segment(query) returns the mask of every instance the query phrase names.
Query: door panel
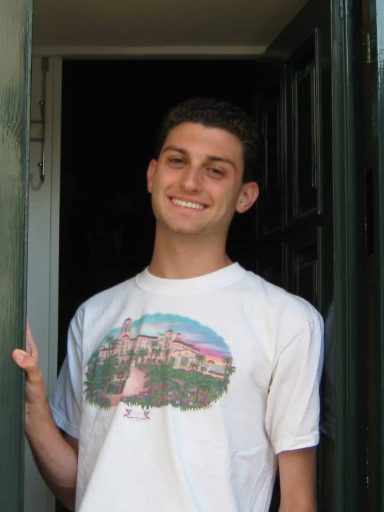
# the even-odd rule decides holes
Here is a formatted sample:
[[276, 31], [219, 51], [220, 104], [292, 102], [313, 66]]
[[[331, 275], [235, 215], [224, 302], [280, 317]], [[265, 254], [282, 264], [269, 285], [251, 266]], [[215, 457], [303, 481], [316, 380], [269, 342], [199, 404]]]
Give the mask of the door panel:
[[319, 61], [319, 32], [316, 28], [312, 35], [295, 53], [289, 60], [286, 66], [287, 80], [287, 108], [288, 112], [287, 135], [288, 140], [287, 149], [287, 218], [288, 222], [294, 221], [305, 215], [318, 212], [321, 206], [318, 202], [318, 187], [320, 167], [320, 142], [319, 138], [320, 130], [320, 89], [319, 78], [320, 74]]
[[313, 304], [318, 305], [320, 292], [320, 273], [318, 253], [317, 229], [315, 227], [312, 231], [304, 231], [301, 237], [294, 237], [287, 243], [288, 279], [288, 288], [298, 295], [304, 298]]
[[259, 97], [259, 115], [261, 130], [263, 141], [263, 162], [261, 173], [259, 186], [261, 187], [261, 202], [259, 202], [258, 228], [259, 236], [262, 237], [276, 231], [278, 231], [282, 228], [283, 216], [283, 182], [280, 145], [281, 138], [280, 127], [282, 113], [281, 110], [282, 103], [280, 97], [280, 85], [278, 82], [271, 90], [271, 94], [269, 98]]
[[0, 30], [1, 37], [0, 52], [0, 246], [0, 346], [1, 353], [0, 362], [0, 510], [10, 512], [21, 512], [23, 505], [23, 400], [23, 375], [11, 361], [11, 350], [22, 343], [24, 337], [25, 309], [26, 213], [26, 196], [28, 141], [29, 89], [32, 5], [30, 1], [20, 0], [1, 0]]

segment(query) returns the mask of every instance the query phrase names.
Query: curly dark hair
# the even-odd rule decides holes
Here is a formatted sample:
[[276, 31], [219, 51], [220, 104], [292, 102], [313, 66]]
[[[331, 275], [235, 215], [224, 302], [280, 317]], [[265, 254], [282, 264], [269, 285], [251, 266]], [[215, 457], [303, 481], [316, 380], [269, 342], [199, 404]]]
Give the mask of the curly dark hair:
[[198, 98], [190, 99], [179, 104], [174, 107], [166, 114], [164, 118], [158, 134], [156, 149], [158, 156], [170, 131], [181, 123], [187, 122], [198, 123], [208, 127], [224, 129], [238, 138], [242, 144], [243, 148], [244, 169], [243, 176], [243, 182], [248, 182], [257, 180], [257, 173], [259, 166], [259, 136], [256, 121], [249, 115], [240, 108], [226, 101], [210, 98]]

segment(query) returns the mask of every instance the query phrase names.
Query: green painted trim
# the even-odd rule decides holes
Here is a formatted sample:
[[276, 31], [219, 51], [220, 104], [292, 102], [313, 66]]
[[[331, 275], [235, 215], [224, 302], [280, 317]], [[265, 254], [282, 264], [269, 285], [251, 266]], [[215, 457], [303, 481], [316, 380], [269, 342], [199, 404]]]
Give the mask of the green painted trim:
[[378, 305], [379, 311], [378, 340], [381, 355], [380, 360], [380, 405], [381, 410], [378, 416], [379, 428], [380, 436], [378, 450], [380, 450], [380, 465], [379, 469], [380, 473], [380, 510], [384, 509], [384, 269], [384, 150], [384, 4], [382, 0], [373, 0], [373, 4], [374, 21], [376, 25], [374, 28], [377, 43], [376, 54], [377, 58], [375, 71], [376, 77], [374, 104], [376, 108], [373, 113], [374, 122], [375, 144], [377, 149], [376, 158], [376, 179], [377, 185], [376, 190], [375, 205], [376, 209], [375, 220], [376, 225], [375, 236], [377, 243], [375, 247], [376, 259], [377, 263], [376, 274], [378, 277]]
[[362, 95], [360, 53], [361, 6], [358, 0], [332, 0], [332, 62], [333, 162], [334, 210], [334, 271], [335, 336], [336, 370], [335, 380], [336, 404], [336, 460], [335, 465], [336, 475], [335, 512], [360, 512], [365, 509], [366, 481], [365, 477], [366, 455], [365, 401], [364, 390], [365, 375], [364, 332], [364, 261], [365, 257], [364, 216], [363, 148], [360, 142], [363, 138], [359, 131], [363, 125], [360, 99]]
[[26, 262], [26, 217], [28, 162], [29, 112], [32, 0], [1, 0], [0, 33], [0, 242], [0, 341], [0, 510], [8, 512], [19, 512], [23, 511], [24, 449], [23, 420], [23, 373], [11, 362], [11, 352], [14, 347], [21, 344], [24, 337], [25, 314]]

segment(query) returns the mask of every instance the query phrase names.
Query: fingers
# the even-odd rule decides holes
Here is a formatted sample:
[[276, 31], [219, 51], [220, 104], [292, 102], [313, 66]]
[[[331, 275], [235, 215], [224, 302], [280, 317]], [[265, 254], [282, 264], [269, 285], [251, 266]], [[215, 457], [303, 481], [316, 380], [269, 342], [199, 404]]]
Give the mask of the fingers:
[[38, 348], [32, 334], [29, 321], [27, 319], [26, 330], [26, 347], [28, 352], [34, 357], [38, 360]]
[[25, 400], [26, 408], [26, 413], [32, 409], [29, 409], [37, 404], [47, 404], [46, 391], [43, 374], [39, 364], [37, 345], [32, 335], [29, 323], [27, 321], [26, 332], [26, 349], [15, 349], [12, 353], [12, 357], [17, 366], [26, 372]]
[[34, 339], [31, 331], [29, 322], [27, 320], [26, 331], [26, 350], [19, 349], [15, 349], [12, 353], [12, 357], [15, 363], [21, 368], [27, 371], [30, 377], [39, 370], [38, 361], [38, 349], [36, 343]]

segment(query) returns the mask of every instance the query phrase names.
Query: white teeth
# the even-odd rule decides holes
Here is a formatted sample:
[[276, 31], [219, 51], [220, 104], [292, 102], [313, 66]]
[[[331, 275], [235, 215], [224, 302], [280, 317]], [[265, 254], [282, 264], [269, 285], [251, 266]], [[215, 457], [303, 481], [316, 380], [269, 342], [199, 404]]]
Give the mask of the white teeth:
[[173, 198], [172, 200], [174, 204], [184, 207], [189, 208], [200, 210], [201, 210], [205, 207], [203, 205], [196, 203], [184, 201], [179, 199]]

